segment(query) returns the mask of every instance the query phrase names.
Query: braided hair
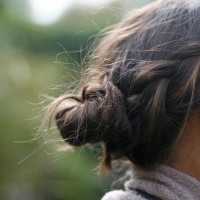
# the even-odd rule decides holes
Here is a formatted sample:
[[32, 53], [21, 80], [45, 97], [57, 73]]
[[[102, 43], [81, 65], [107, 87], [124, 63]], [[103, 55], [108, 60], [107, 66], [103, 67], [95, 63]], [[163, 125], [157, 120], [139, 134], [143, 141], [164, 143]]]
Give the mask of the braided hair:
[[88, 143], [92, 144], [102, 142], [104, 150], [103, 163], [104, 167], [111, 168], [111, 161], [117, 159], [127, 159], [141, 168], [146, 169], [150, 169], [154, 167], [158, 164], [168, 160], [180, 136], [185, 123], [193, 113], [199, 110], [200, 106], [200, 6], [199, 1], [169, 0], [167, 1], [159, 1], [152, 3], [126, 18], [100, 40], [99, 44], [93, 52], [90, 62], [89, 72], [87, 84], [83, 86], [80, 93], [64, 95], [55, 100], [50, 106], [52, 111], [51, 118], [55, 116], [56, 122], [59, 130], [63, 138], [69, 143], [74, 146], [80, 146]]

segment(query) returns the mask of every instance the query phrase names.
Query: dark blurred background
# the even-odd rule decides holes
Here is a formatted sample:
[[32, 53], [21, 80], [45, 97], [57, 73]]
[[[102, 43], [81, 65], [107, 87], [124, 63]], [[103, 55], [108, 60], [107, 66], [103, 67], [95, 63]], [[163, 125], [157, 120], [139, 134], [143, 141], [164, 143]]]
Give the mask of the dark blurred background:
[[150, 0], [33, 0], [0, 0], [0, 112], [0, 128], [1, 132], [0, 139], [0, 200], [91, 200], [100, 199], [106, 191], [110, 190], [110, 178], [98, 176], [96, 170], [98, 158], [100, 154], [99, 150], [91, 150], [83, 148], [77, 150], [73, 153], [65, 153], [57, 150], [61, 139], [58, 134], [43, 139], [43, 134], [38, 134], [38, 128], [42, 122], [42, 109], [46, 103], [44, 95], [53, 96], [57, 96], [65, 91], [59, 88], [65, 88], [69, 82], [78, 80], [79, 74], [79, 70], [83, 68], [81, 63], [95, 37], [102, 29], [111, 25], [117, 22], [131, 9], [140, 7], [150, 2]]

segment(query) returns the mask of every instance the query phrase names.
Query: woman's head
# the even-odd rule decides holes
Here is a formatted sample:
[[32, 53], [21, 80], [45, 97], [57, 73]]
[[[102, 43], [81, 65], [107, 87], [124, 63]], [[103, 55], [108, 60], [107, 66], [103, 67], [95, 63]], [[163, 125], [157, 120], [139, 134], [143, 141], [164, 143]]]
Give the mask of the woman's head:
[[198, 1], [171, 0], [155, 2], [131, 15], [104, 36], [95, 50], [91, 58], [87, 85], [82, 86], [81, 93], [65, 95], [54, 101], [51, 106], [59, 129], [61, 134], [66, 141], [75, 146], [79, 146], [89, 143], [95, 143], [102, 142], [105, 150], [104, 155], [103, 164], [110, 168], [112, 159], [124, 158], [129, 160], [136, 165], [144, 169], [149, 169], [155, 166], [159, 163], [166, 162], [169, 158], [180, 137], [185, 124], [194, 112], [197, 112], [200, 107], [200, 4]]

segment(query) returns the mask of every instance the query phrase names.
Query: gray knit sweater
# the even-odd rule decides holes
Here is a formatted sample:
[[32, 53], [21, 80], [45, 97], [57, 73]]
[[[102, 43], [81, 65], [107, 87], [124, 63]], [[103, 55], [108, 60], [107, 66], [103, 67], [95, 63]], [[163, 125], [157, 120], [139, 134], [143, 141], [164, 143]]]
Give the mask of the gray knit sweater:
[[137, 169], [132, 170], [134, 171], [132, 178], [129, 181], [125, 183], [125, 191], [121, 190], [117, 190], [106, 193], [102, 200], [144, 200], [146, 199], [133, 190], [138, 189], [154, 196], [160, 199], [165, 200], [200, 200], [200, 183], [198, 180], [170, 167], [161, 165], [155, 171], [151, 172], [145, 172], [141, 170]]

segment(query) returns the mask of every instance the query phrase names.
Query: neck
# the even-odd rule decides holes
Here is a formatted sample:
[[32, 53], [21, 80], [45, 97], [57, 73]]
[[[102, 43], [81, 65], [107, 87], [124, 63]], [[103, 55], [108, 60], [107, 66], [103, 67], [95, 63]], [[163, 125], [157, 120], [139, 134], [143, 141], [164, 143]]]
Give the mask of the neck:
[[200, 154], [200, 117], [198, 116], [193, 116], [183, 129], [180, 139], [177, 145], [175, 150], [167, 164], [168, 165], [185, 173], [199, 180], [200, 182], [200, 158], [199, 160]]

